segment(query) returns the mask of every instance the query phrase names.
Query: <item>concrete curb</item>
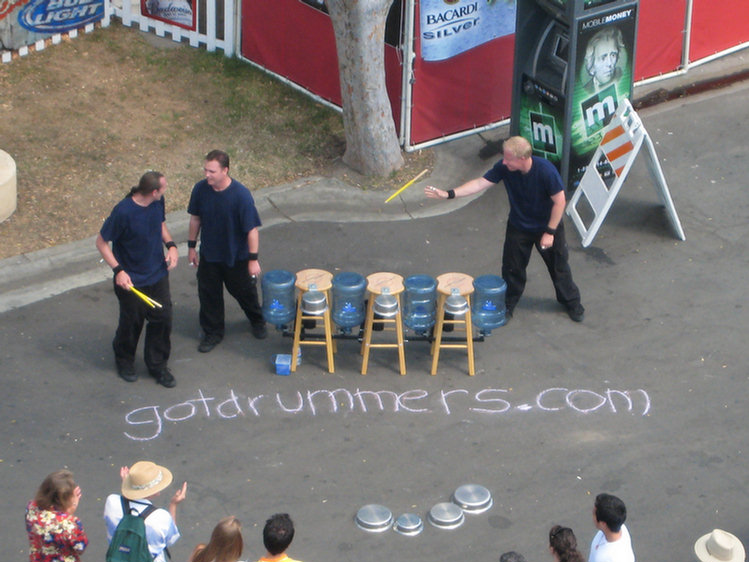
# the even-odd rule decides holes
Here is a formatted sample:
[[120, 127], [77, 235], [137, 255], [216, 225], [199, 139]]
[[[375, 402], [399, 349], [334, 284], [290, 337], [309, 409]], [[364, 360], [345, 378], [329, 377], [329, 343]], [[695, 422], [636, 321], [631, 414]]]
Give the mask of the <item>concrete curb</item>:
[[[484, 143], [478, 136], [472, 136], [437, 147], [435, 165], [431, 175], [424, 180], [416, 183], [385, 206], [384, 201], [391, 194], [380, 191], [366, 191], [335, 179], [313, 176], [253, 192], [257, 207], [263, 222], [263, 229], [289, 222], [369, 222], [418, 219], [449, 213], [466, 205], [475, 198], [461, 198], [448, 204], [427, 200], [423, 195], [423, 186], [432, 183], [442, 186], [452, 186], [472, 176], [482, 174], [487, 164], [476, 155]], [[85, 286], [111, 279], [111, 270], [101, 263], [94, 237], [0, 260], [0, 313], [17, 308]], [[179, 243], [180, 256], [186, 256], [189, 215], [184, 210], [168, 213], [167, 224], [172, 235]]]
[[[494, 161], [479, 157], [480, 150], [489, 143], [476, 134], [435, 147], [435, 168], [426, 179], [416, 183], [388, 204], [383, 203], [390, 193], [363, 190], [335, 179], [311, 176], [289, 183], [260, 190], [253, 193], [265, 228], [289, 222], [366, 222], [422, 219], [449, 213], [466, 205], [475, 198], [463, 198], [446, 203], [428, 200], [423, 196], [422, 188], [430, 183], [447, 189], [482, 174]], [[109, 268], [103, 265], [94, 244], [95, 236], [86, 239], [0, 260], [0, 313], [111, 278]], [[693, 69], [687, 74], [676, 74], [662, 81], [635, 87], [634, 106], [643, 108], [684, 96], [726, 86], [747, 78], [746, 61], [748, 51], [744, 49]], [[184, 210], [167, 215], [167, 224], [175, 240], [184, 241], [179, 245], [180, 255], [187, 255], [186, 243], [189, 217]], [[491, 138], [498, 139], [508, 135], [508, 127], [502, 127], [491, 132]]]

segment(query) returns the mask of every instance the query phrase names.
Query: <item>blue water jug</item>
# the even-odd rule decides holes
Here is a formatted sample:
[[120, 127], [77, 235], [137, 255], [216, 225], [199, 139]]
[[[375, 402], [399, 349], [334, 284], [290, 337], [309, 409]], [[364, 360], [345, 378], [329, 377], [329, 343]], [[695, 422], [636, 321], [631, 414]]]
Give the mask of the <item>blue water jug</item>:
[[496, 275], [484, 275], [473, 279], [474, 291], [471, 311], [473, 324], [478, 327], [483, 334], [490, 335], [492, 330], [506, 324], [506, 312], [505, 297], [507, 285], [503, 279]]
[[345, 332], [349, 332], [354, 327], [363, 324], [365, 317], [365, 295], [367, 283], [365, 277], [355, 272], [342, 272], [335, 275], [332, 280], [331, 298], [332, 302], [332, 321]]
[[273, 270], [264, 274], [261, 282], [263, 301], [262, 310], [265, 321], [281, 329], [292, 322], [296, 316], [295, 295], [295, 286], [296, 276], [291, 272], [284, 270]]
[[404, 285], [405, 293], [403, 307], [403, 320], [405, 325], [418, 334], [422, 335], [428, 332], [435, 323], [436, 296], [437, 280], [427, 275], [413, 275], [405, 278]]

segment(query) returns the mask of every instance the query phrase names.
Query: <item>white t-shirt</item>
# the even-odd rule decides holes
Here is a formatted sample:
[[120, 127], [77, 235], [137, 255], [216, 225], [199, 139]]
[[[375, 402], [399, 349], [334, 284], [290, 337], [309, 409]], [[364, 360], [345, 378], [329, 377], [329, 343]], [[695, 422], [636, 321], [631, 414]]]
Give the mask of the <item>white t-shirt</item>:
[[594, 537], [591, 543], [590, 552], [588, 562], [635, 562], [635, 557], [632, 547], [630, 535], [625, 525], [621, 526], [621, 537], [617, 540], [613, 542], [608, 542], [603, 532], [599, 530]]
[[[167, 547], [171, 546], [180, 538], [180, 534], [169, 512], [165, 509], [156, 509], [145, 519], [146, 534], [149, 550], [154, 557], [154, 562], [166, 562], [164, 551]], [[104, 515], [107, 531], [107, 539], [110, 543], [116, 528], [123, 516], [120, 494], [110, 494], [107, 498], [105, 504]], [[130, 506], [140, 514], [152, 503], [144, 499], [130, 502]]]

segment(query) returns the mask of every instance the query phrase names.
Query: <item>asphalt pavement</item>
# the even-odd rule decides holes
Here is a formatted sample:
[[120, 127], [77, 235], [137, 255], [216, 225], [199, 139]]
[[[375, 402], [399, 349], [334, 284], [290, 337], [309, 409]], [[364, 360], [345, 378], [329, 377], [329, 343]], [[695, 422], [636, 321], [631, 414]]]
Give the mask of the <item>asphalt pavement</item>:
[[[119, 487], [119, 467], [145, 457], [170, 467], [177, 482], [188, 481], [188, 496], [179, 509], [180, 542], [172, 550], [175, 560], [184, 560], [221, 517], [233, 513], [243, 521], [247, 560], [263, 555], [260, 533], [267, 515], [289, 511], [298, 528], [289, 554], [298, 560], [493, 559], [514, 548], [531, 560], [547, 560], [546, 532], [556, 522], [574, 528], [585, 556], [594, 531], [590, 515], [593, 499], [601, 490], [619, 495], [628, 505], [628, 523], [638, 560], [688, 560], [696, 538], [719, 526], [749, 544], [745, 491], [749, 482], [747, 424], [746, 282], [749, 197], [746, 190], [749, 81], [641, 107], [640, 115], [654, 142], [687, 240], [681, 242], [673, 234], [641, 156], [591, 247], [583, 249], [571, 222], [566, 222], [572, 269], [587, 310], [583, 324], [572, 323], [555, 299], [541, 259], [534, 254], [529, 269], [529, 284], [511, 322], [476, 344], [476, 376], [468, 377], [465, 351], [444, 350], [436, 376], [429, 376], [429, 345], [409, 333], [406, 348], [408, 373], [400, 377], [394, 350], [373, 350], [368, 375], [360, 375], [359, 342], [338, 340], [334, 374], [328, 373], [323, 350], [306, 348], [296, 374], [277, 376], [270, 358], [290, 351], [291, 339], [272, 329], [264, 342], [255, 341], [234, 300], [227, 299], [227, 338], [210, 354], [198, 354], [196, 278], [184, 259], [170, 277], [175, 314], [171, 368], [179, 382], [174, 390], [156, 386], [138, 360], [139, 381], [129, 384], [117, 378], [110, 348], [118, 311], [108, 271], [90, 240], [0, 261], [0, 378], [2, 385], [0, 472], [0, 537], [10, 560], [26, 556], [23, 509], [46, 474], [62, 466], [71, 468], [84, 491], [79, 513], [92, 541], [83, 560], [102, 559], [107, 548], [102, 513], [105, 496]], [[497, 274], [507, 211], [506, 195], [500, 185], [475, 199], [439, 202], [424, 199], [420, 190], [427, 182], [448, 188], [481, 173], [494, 162], [478, 156], [483, 146], [507, 133], [501, 129], [438, 147], [434, 173], [387, 205], [385, 193], [360, 190], [319, 177], [254, 193], [262, 215], [261, 260], [264, 270], [317, 268], [361, 272]], [[477, 483], [492, 491], [494, 506], [450, 531], [429, 525], [416, 537], [362, 531], [353, 521], [359, 507], [372, 503], [386, 505], [396, 516], [410, 511], [423, 517], [465, 483]], [[186, 213], [175, 213], [167, 219], [177, 240], [186, 240]]]

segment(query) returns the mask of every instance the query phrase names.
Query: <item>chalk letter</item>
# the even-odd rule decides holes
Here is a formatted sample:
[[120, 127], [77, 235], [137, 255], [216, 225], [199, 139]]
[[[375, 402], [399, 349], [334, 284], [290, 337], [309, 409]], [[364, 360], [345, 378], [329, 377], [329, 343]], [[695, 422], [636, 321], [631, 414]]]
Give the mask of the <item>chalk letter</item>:
[[280, 393], [276, 393], [276, 400], [278, 404], [284, 412], [291, 413], [299, 413], [302, 409], [304, 404], [303, 399], [301, 393], [297, 391], [298, 405], [295, 409], [290, 409], [285, 406], [282, 402], [280, 395]]
[[323, 394], [328, 396], [330, 400], [330, 407], [331, 405], [330, 413], [337, 413], [338, 409], [336, 394], [340, 392], [344, 394], [349, 404], [349, 411], [353, 410], [353, 398], [350, 392], [345, 389], [340, 388], [332, 391], [327, 390], [309, 391], [307, 393], [307, 397], [312, 414], [315, 415], [316, 411], [313, 398], [318, 394]]
[[255, 403], [262, 399], [264, 395], [263, 396], [262, 394], [255, 397], [248, 397], [248, 405], [255, 415], [258, 416], [260, 415], [258, 411], [255, 406]]
[[501, 398], [484, 398], [484, 393], [505, 393], [508, 391], [504, 389], [484, 389], [475, 394], [475, 400], [482, 403], [497, 402], [499, 409], [469, 408], [473, 411], [481, 413], [502, 413], [508, 411], [511, 406], [509, 402]]
[[562, 409], [562, 407], [550, 407], [542, 405], [542, 401], [547, 394], [556, 391], [565, 392], [569, 389], [563, 388], [556, 387], [558, 388], [550, 388], [543, 391], [537, 395], [536, 400], [537, 406], [541, 409], [547, 411], [557, 411]]
[[611, 407], [612, 413], [617, 413], [617, 410], [613, 400], [613, 395], [621, 396], [625, 398], [627, 405], [627, 411], [632, 411], [633, 404], [631, 399], [629, 395], [629, 391], [622, 392], [617, 390], [607, 389], [606, 393], [607, 399]]
[[210, 417], [210, 412], [207, 401], [211, 401], [215, 399], [213, 397], [209, 398], [206, 398], [203, 394], [202, 390], [198, 388], [198, 391], [200, 398], [194, 400], [192, 401], [198, 402], [202, 402], [205, 409], [205, 411], [206, 417]]
[[[566, 403], [573, 409], [582, 413], [588, 413], [596, 410], [603, 406], [607, 401], [605, 397], [599, 394], [589, 390], [572, 390], [566, 396]], [[577, 395], [590, 395], [594, 397], [598, 400], [598, 404], [588, 408], [579, 408], [572, 402]]]
[[648, 393], [643, 389], [637, 389], [639, 390], [637, 391], [642, 393], [646, 401], [646, 403], [645, 408], [642, 414], [643, 416], [649, 413], [649, 411], [651, 407], [651, 402]]
[[457, 392], [468, 394], [468, 390], [464, 389], [454, 389], [447, 392], [443, 390], [441, 392], [441, 401], [447, 415], [451, 415], [451, 411], [448, 405], [446, 398], [450, 395]]
[[[152, 435], [147, 437], [138, 437], [125, 432], [123, 433], [132, 440], [143, 441], [151, 440], [159, 436], [162, 430], [162, 422], [158, 410], [158, 406], [149, 406], [133, 410], [125, 416], [125, 421], [131, 425], [155, 424], [155, 429]], [[140, 412], [148, 412], [148, 418], [141, 421], [136, 421], [130, 418]]]
[[413, 389], [400, 394], [397, 398], [397, 404], [396, 409], [400, 409], [401, 407], [407, 411], [416, 413], [429, 411], [428, 408], [413, 409], [408, 407], [404, 402], [411, 400], [418, 400], [428, 397], [428, 391], [417, 389]]
[[[194, 416], [196, 412], [195, 406], [192, 400], [174, 405], [166, 409], [164, 413], [164, 419], [171, 421], [182, 421], [190, 418]], [[173, 410], [181, 407], [186, 407], [188, 412], [187, 414], [181, 417], [174, 417], [170, 414]]]
[[[230, 391], [230, 398], [218, 404], [216, 409], [217, 413], [220, 417], [224, 419], [228, 419], [236, 417], [240, 415], [244, 416], [244, 413], [238, 402], [238, 398], [232, 388]], [[223, 409], [225, 405], [229, 405], [233, 407], [232, 413], [225, 413]]]
[[381, 395], [384, 394], [391, 397], [393, 400], [393, 412], [397, 411], [398, 405], [398, 398], [397, 394], [391, 391], [364, 391], [357, 389], [355, 395], [358, 399], [363, 412], [367, 412], [366, 404], [363, 396], [368, 395], [376, 397], [378, 406], [380, 411], [384, 411], [385, 407]]

